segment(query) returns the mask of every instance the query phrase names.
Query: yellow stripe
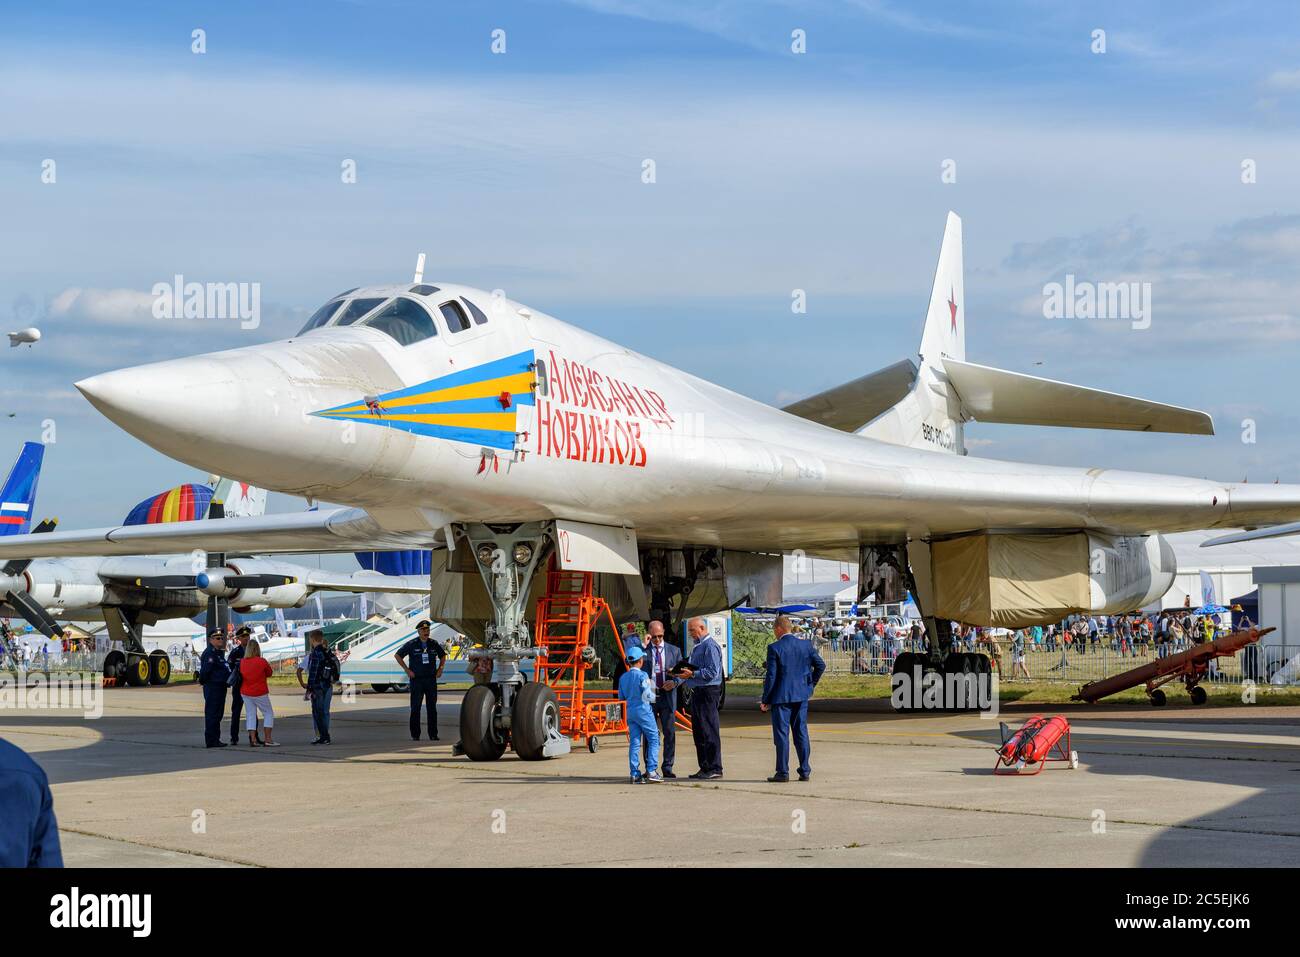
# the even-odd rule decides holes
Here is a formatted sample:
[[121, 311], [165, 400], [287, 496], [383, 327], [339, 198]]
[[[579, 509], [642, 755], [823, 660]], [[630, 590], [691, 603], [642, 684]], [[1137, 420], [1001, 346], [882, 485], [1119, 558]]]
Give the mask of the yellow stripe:
[[177, 521], [177, 512], [180, 498], [179, 489], [173, 489], [168, 493], [164, 503], [162, 521], [170, 523]]
[[[500, 392], [525, 393], [532, 391], [533, 375], [530, 371], [474, 383], [470, 383], [396, 399], [380, 399], [381, 406], [386, 410], [442, 401], [449, 401], [499, 396]], [[366, 414], [370, 411], [364, 402], [330, 411], [330, 415]]]
[[[515, 412], [501, 412], [499, 413], [426, 413], [388, 414], [374, 417], [376, 421], [398, 421], [466, 428], [514, 432], [516, 424]], [[328, 413], [332, 416], [337, 413]]]

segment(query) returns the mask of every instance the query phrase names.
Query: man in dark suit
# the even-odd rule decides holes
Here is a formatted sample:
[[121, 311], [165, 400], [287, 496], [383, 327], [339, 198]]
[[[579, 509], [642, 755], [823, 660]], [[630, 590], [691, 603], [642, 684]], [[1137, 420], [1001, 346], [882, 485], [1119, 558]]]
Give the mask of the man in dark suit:
[[661, 770], [663, 778], [670, 779], [677, 777], [673, 772], [675, 752], [675, 714], [677, 707], [676, 681], [670, 677], [670, 672], [681, 660], [680, 649], [664, 641], [664, 627], [662, 621], [654, 620], [647, 627], [647, 644], [645, 648], [645, 668], [657, 693], [653, 710], [660, 732], [662, 748]]
[[775, 783], [788, 783], [789, 738], [792, 730], [799, 760], [798, 775], [800, 781], [808, 781], [812, 773], [809, 763], [810, 745], [807, 727], [807, 713], [808, 701], [825, 669], [825, 664], [812, 643], [795, 635], [789, 617], [782, 615], [777, 618], [774, 625], [775, 640], [768, 648], [765, 680], [760, 710], [771, 713], [776, 757], [776, 773], [766, 780]]
[[[242, 626], [235, 632], [235, 646], [226, 658], [236, 682], [230, 686], [231, 711], [230, 744], [237, 745], [239, 741], [239, 728], [243, 706], [243, 698], [241, 692], [240, 664], [245, 654], [248, 642], [251, 638], [251, 629], [247, 626]], [[260, 736], [255, 735], [256, 740], [261, 743]]]

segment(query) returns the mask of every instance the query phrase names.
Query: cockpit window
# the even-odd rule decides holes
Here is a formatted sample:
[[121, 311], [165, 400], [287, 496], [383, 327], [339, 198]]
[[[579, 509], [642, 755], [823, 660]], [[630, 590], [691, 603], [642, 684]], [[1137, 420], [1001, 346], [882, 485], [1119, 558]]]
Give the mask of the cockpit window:
[[404, 346], [435, 336], [437, 332], [433, 319], [426, 310], [415, 301], [404, 298], [397, 298], [361, 324], [384, 332]]
[[443, 304], [440, 309], [450, 331], [454, 333], [466, 330], [470, 327], [470, 322], [464, 311], [455, 301]]
[[419, 284], [411, 287], [409, 291], [410, 292], [425, 296], [432, 295], [440, 291], [438, 287], [427, 284]]
[[338, 298], [327, 303], [321, 307], [312, 315], [304, 326], [299, 330], [298, 335], [302, 335], [310, 331], [325, 325], [338, 309], [342, 300]]
[[473, 317], [476, 324], [485, 324], [487, 321], [487, 315], [473, 303], [465, 297], [461, 297], [461, 302], [469, 309], [470, 313]]
[[359, 298], [351, 301], [340, 315], [334, 325], [339, 326], [351, 325], [385, 301], [384, 298]]

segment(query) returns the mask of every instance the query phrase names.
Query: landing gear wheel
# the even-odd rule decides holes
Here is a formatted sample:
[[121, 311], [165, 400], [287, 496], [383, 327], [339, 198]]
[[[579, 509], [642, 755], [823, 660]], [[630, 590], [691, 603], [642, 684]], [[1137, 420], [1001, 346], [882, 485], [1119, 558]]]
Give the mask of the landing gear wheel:
[[1208, 695], [1204, 687], [1197, 685], [1188, 689], [1189, 698], [1192, 704], [1197, 706], [1205, 704], [1208, 698]]
[[914, 666], [919, 663], [920, 655], [914, 652], [902, 652], [896, 656], [891, 674], [906, 674], [910, 675]]
[[131, 686], [146, 686], [149, 682], [151, 669], [148, 656], [132, 654], [127, 657], [126, 670], [126, 683]]
[[374, 693], [381, 694], [388, 692], [392, 686], [389, 684], [371, 684], [371, 688]]
[[545, 759], [544, 749], [551, 731], [558, 733], [560, 721], [557, 698], [554, 691], [547, 685], [535, 682], [526, 684], [515, 693], [512, 714], [511, 746], [521, 760], [536, 761]]
[[596, 753], [600, 747], [599, 738], [595, 736], [592, 736], [587, 739], [587, 745], [589, 752]]
[[942, 668], [943, 674], [960, 674], [977, 673], [977, 664], [972, 660], [974, 656], [968, 653], [960, 652], [950, 652], [944, 659]]
[[505, 742], [494, 727], [494, 718], [499, 706], [497, 697], [489, 685], [475, 685], [466, 692], [461, 706], [460, 717], [461, 740], [466, 756], [475, 761], [487, 761], [498, 760], [505, 751]]
[[1159, 689], [1156, 689], [1150, 693], [1149, 698], [1151, 705], [1155, 707], [1163, 707], [1166, 703], [1166, 696], [1163, 690]]
[[103, 674], [104, 678], [112, 680], [115, 685], [120, 686], [126, 682], [127, 659], [121, 651], [110, 651], [106, 656], [103, 667]]
[[171, 673], [170, 660], [166, 652], [158, 650], [151, 653], [148, 658], [149, 674], [148, 683], [157, 686], [166, 685], [170, 679]]

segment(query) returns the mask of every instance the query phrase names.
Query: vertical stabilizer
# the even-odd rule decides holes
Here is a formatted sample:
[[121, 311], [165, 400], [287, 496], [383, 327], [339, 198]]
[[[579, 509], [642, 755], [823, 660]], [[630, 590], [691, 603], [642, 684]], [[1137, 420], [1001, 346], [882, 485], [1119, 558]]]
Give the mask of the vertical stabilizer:
[[943, 358], [965, 360], [965, 312], [961, 218], [949, 211], [921, 338], [919, 371], [912, 391], [894, 406], [859, 430], [858, 434], [900, 445], [964, 454], [964, 446], [960, 402], [943, 371]]
[[4, 536], [28, 533], [31, 529], [31, 523], [44, 449], [41, 443], [29, 442], [24, 444], [0, 492], [0, 535]]

